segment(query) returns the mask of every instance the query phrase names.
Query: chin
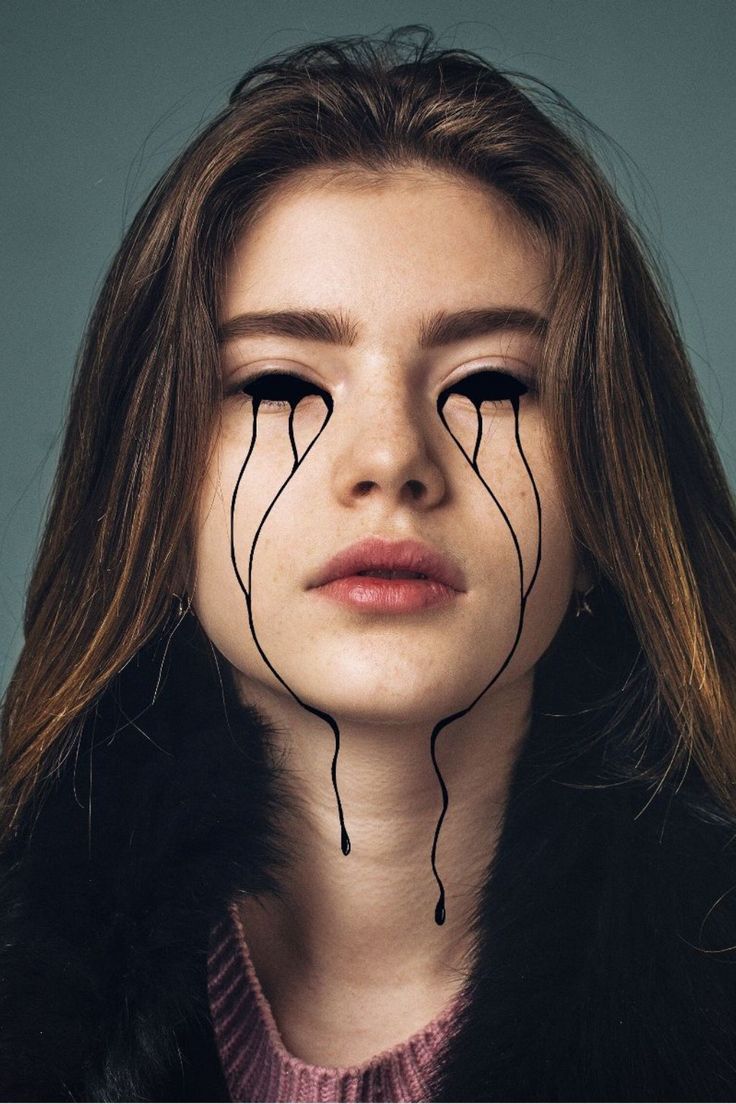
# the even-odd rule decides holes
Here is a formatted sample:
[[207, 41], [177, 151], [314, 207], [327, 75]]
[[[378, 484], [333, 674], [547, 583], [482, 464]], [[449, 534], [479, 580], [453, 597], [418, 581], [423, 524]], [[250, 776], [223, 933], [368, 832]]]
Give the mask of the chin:
[[328, 683], [321, 681], [316, 685], [313, 679], [304, 680], [300, 685], [290, 684], [302, 701], [327, 713], [339, 723], [394, 726], [412, 724], [424, 724], [430, 727], [440, 719], [464, 708], [475, 695], [472, 688], [427, 682], [426, 675], [399, 679], [337, 676]]

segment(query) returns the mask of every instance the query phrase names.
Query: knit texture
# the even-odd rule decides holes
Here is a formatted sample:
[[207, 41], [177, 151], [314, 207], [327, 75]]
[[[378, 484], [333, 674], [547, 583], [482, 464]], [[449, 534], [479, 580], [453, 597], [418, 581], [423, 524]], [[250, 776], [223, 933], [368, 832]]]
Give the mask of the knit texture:
[[233, 1101], [301, 1102], [330, 1101], [427, 1101], [427, 1079], [435, 1058], [448, 1036], [454, 1021], [467, 997], [464, 989], [436, 1019], [405, 1041], [357, 1065], [346, 1067], [326, 1067], [310, 1064], [290, 1054], [283, 1043], [270, 1006], [263, 992], [251, 959], [237, 906], [234, 902], [212, 932], [208, 963], [208, 990], [216, 1041], [230, 1096]]

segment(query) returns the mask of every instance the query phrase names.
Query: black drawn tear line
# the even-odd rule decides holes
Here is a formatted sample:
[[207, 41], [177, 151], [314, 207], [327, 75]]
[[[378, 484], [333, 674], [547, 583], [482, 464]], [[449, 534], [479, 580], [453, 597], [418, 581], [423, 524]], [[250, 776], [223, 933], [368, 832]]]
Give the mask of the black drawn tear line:
[[[541, 545], [542, 525], [540, 496], [521, 444], [519, 429], [519, 397], [515, 395], [509, 399], [514, 410], [516, 444], [534, 491], [538, 519], [536, 564], [528, 588], [524, 591], [524, 565], [519, 542], [507, 514], [477, 468], [477, 459], [482, 438], [482, 418], [479, 403], [476, 407], [477, 431], [472, 462], [449, 427], [438, 401], [438, 413], [446, 429], [495, 503], [511, 534], [518, 559], [520, 582], [520, 615], [514, 642], [505, 660], [492, 679], [467, 707], [439, 721], [432, 731], [430, 743], [431, 758], [441, 789], [443, 805], [436, 825], [431, 855], [432, 870], [440, 891], [435, 910], [435, 923], [444, 924], [446, 916], [444, 887], [436, 866], [436, 854], [439, 835], [448, 806], [448, 792], [436, 758], [436, 740], [440, 731], [469, 712], [500, 676], [508, 665], [521, 637], [526, 601], [536, 580], [541, 560]], [[328, 424], [333, 412], [332, 401], [326, 402], [328, 413], [322, 426], [299, 460], [293, 432], [293, 422], [297, 403], [290, 403], [289, 434], [294, 460], [294, 466], [264, 514], [256, 531], [249, 555], [248, 588], [244, 584], [237, 565], [234, 540], [234, 515], [239, 486], [257, 439], [257, 417], [260, 399], [253, 399], [253, 431], [250, 445], [236, 482], [231, 501], [230, 519], [231, 523], [230, 545], [231, 559], [237, 580], [245, 597], [251, 633], [262, 658], [277, 679], [302, 707], [328, 724], [335, 738], [335, 749], [332, 762], [331, 776], [337, 804], [341, 833], [341, 851], [347, 856], [352, 846], [344, 823], [344, 815], [337, 782], [336, 769], [340, 746], [340, 736], [338, 724], [329, 714], [302, 701], [271, 664], [261, 646], [256, 633], [252, 613], [251, 595], [253, 559], [258, 538], [267, 518], [284, 490]]]
[[294, 459], [294, 466], [268, 507], [256, 531], [249, 555], [248, 586], [244, 584], [237, 566], [234, 539], [234, 518], [237, 494], [241, 480], [257, 439], [257, 417], [260, 400], [255, 399], [253, 403], [253, 429], [251, 443], [237, 479], [231, 501], [230, 550], [232, 562], [238, 582], [245, 597], [251, 634], [261, 656], [274, 675], [301, 707], [323, 720], [331, 729], [335, 738], [335, 748], [332, 761], [331, 774], [337, 804], [341, 835], [341, 851], [346, 855], [351, 851], [351, 845], [344, 819], [344, 814], [337, 784], [337, 762], [340, 746], [340, 736], [338, 724], [329, 714], [304, 702], [286, 682], [270, 662], [259, 642], [253, 619], [251, 597], [253, 560], [258, 537], [273, 507], [303, 461], [314, 446], [328, 423], [332, 414], [332, 403], [328, 404], [328, 414], [321, 428], [299, 460], [293, 430], [293, 422], [296, 404], [291, 404], [289, 419], [289, 433]]
[[538, 533], [536, 565], [528, 589], [524, 591], [524, 577], [523, 560], [518, 539], [505, 511], [477, 467], [477, 460], [482, 434], [482, 421], [479, 402], [476, 408], [478, 416], [476, 440], [472, 462], [448, 425], [443, 413], [443, 404], [438, 403], [438, 413], [446, 429], [495, 503], [505, 522], [512, 537], [518, 560], [520, 583], [520, 600], [519, 619], [515, 639], [506, 658], [492, 679], [467, 707], [439, 721], [432, 731], [430, 742], [431, 757], [441, 790], [443, 802], [442, 809], [436, 825], [431, 855], [432, 869], [440, 891], [435, 910], [435, 921], [439, 926], [445, 921], [445, 895], [444, 886], [436, 866], [436, 854], [440, 830], [448, 807], [448, 792], [436, 758], [436, 742], [438, 734], [451, 723], [467, 714], [496, 681], [507, 667], [518, 645], [522, 632], [526, 601], [536, 579], [541, 559], [541, 503], [536, 485], [522, 448], [519, 433], [519, 402], [517, 394], [509, 398], [513, 408], [515, 420], [515, 440], [534, 490], [538, 520]]

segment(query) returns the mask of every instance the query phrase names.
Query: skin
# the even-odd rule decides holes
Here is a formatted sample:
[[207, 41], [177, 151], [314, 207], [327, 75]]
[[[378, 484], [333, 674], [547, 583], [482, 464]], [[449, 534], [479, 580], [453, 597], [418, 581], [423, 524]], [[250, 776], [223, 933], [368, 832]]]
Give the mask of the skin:
[[[193, 606], [208, 636], [232, 666], [239, 692], [274, 724], [274, 749], [293, 783], [295, 798], [281, 820], [294, 857], [278, 900], [247, 898], [241, 912], [254, 964], [288, 1050], [307, 1061], [330, 1066], [355, 1064], [407, 1038], [441, 1012], [460, 990], [472, 958], [471, 910], [492, 858], [513, 764], [530, 721], [534, 666], [555, 635], [574, 588], [585, 589], [559, 487], [559, 457], [534, 390], [520, 398], [519, 434], [541, 501], [543, 554], [524, 612], [522, 633], [510, 662], [471, 710], [440, 732], [435, 752], [450, 798], [435, 857], [446, 891], [447, 922], [434, 923], [437, 890], [429, 855], [442, 800], [428, 745], [434, 724], [476, 700], [507, 659], [519, 625], [519, 564], [507, 522], [469, 463], [476, 427], [476, 410], [463, 395], [452, 395], [444, 411], [461, 449], [438, 417], [437, 398], [452, 383], [487, 365], [533, 381], [540, 362], [540, 338], [510, 329], [423, 351], [416, 342], [420, 318], [434, 311], [493, 305], [545, 311], [549, 287], [546, 257], [503, 198], [471, 180], [418, 167], [375, 179], [310, 169], [273, 193], [232, 252], [225, 275], [220, 318], [223, 323], [242, 312], [311, 307], [341, 311], [355, 322], [357, 338], [352, 346], [273, 336], [248, 336], [222, 345], [222, 371], [225, 390], [264, 370], [289, 370], [315, 383], [335, 403], [330, 421], [278, 499], [258, 537], [251, 581], [253, 624], [268, 661], [302, 701], [330, 714], [340, 727], [338, 783], [352, 850], [343, 856], [330, 769], [336, 742], [328, 724], [301, 706], [264, 661], [250, 631], [246, 605], [230, 556], [230, 502], [253, 435], [253, 406], [243, 393], [225, 395], [199, 507]], [[348, 610], [310, 587], [323, 564], [346, 545], [372, 535], [424, 540], [454, 558], [464, 571], [468, 588], [448, 605], [411, 614], [383, 615]], [[478, 467], [517, 535], [527, 581], [533, 576], [539, 537], [536, 500], [515, 442], [512, 403], [484, 403]], [[257, 527], [292, 467], [287, 409], [259, 408], [256, 440], [237, 497], [233, 544], [243, 579]], [[313, 393], [296, 407], [293, 429], [301, 456], [325, 421], [325, 402]]]

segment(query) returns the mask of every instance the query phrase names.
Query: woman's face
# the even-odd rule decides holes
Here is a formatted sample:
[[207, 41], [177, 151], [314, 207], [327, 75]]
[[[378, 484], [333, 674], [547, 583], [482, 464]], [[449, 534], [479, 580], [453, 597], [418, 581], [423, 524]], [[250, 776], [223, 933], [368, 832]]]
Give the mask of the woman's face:
[[[560, 499], [555, 452], [535, 390], [541, 343], [523, 319], [545, 313], [549, 288], [546, 262], [504, 201], [470, 181], [419, 169], [386, 176], [378, 185], [353, 176], [338, 181], [314, 169], [287, 190], [276, 191], [234, 249], [228, 264], [221, 305], [223, 414], [200, 499], [193, 606], [207, 634], [233, 667], [240, 690], [304, 703], [340, 718], [380, 723], [433, 722], [531, 677], [534, 665], [551, 641], [568, 604], [576, 572], [574, 546]], [[455, 566], [455, 590], [425, 582], [318, 585], [328, 560], [358, 541], [371, 537], [427, 544]], [[516, 325], [498, 324], [498, 312], [519, 312]], [[328, 315], [342, 323], [338, 334], [323, 323]], [[315, 320], [293, 317], [294, 312], [320, 312]]]

